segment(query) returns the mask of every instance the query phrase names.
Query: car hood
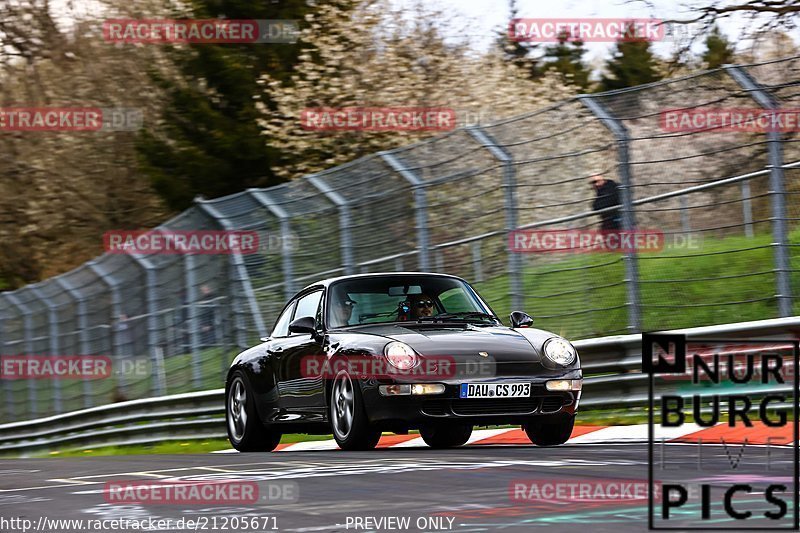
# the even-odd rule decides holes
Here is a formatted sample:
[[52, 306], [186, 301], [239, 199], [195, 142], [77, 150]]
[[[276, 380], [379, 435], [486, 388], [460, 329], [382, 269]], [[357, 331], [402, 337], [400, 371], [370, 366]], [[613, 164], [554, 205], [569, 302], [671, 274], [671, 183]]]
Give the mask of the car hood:
[[541, 362], [541, 346], [546, 339], [557, 336], [550, 332], [531, 328], [512, 329], [505, 327], [438, 327], [428, 324], [421, 326], [406, 326], [398, 324], [377, 324], [350, 329], [350, 333], [384, 337], [387, 341], [394, 340], [406, 343], [423, 356], [450, 356], [465, 359], [481, 358], [480, 352], [485, 352], [497, 363], [513, 362]]

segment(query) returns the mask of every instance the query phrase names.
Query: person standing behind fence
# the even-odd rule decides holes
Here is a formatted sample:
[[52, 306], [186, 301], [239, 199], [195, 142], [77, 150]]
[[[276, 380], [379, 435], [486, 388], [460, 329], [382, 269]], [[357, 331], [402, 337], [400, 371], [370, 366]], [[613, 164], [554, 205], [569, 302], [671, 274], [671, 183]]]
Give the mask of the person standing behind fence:
[[[595, 174], [590, 179], [590, 183], [597, 195], [592, 204], [592, 209], [596, 211], [620, 205], [619, 192], [617, 184], [613, 180], [607, 179], [601, 174]], [[619, 210], [610, 210], [600, 214], [601, 218], [601, 224], [600, 229], [606, 231], [615, 231], [621, 229], [621, 214]]]

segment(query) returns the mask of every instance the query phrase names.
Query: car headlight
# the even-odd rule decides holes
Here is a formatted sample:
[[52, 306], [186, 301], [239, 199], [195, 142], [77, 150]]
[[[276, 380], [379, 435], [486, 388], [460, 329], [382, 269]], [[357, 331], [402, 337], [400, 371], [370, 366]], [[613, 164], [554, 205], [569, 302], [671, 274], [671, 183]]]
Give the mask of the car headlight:
[[396, 341], [392, 341], [385, 346], [384, 353], [389, 363], [397, 369], [405, 371], [414, 368], [418, 363], [418, 358], [416, 352], [408, 345], [402, 342]]
[[549, 338], [544, 344], [543, 350], [547, 358], [556, 363], [563, 366], [567, 366], [575, 361], [577, 354], [575, 349], [567, 340], [560, 337]]

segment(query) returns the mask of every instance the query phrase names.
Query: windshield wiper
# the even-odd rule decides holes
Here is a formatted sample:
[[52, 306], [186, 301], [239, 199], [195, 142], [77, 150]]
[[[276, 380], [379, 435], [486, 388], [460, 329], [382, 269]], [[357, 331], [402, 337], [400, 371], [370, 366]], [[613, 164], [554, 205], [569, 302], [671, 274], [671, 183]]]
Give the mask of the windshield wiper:
[[497, 321], [497, 318], [493, 315], [481, 312], [473, 312], [442, 313], [432, 316], [422, 316], [417, 319], [419, 322], [455, 319], [461, 319], [466, 320], [478, 318], [479, 319], [488, 319], [493, 321]]

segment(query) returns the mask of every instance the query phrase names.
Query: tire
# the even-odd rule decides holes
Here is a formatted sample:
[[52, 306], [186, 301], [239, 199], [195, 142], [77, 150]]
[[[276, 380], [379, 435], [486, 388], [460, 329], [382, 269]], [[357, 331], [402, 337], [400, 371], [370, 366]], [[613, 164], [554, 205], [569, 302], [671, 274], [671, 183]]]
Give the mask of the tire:
[[229, 440], [234, 448], [241, 452], [273, 451], [279, 443], [281, 438], [281, 433], [272, 428], [266, 427], [259, 418], [255, 406], [255, 398], [246, 375], [241, 370], [236, 370], [232, 375], [226, 387], [226, 424]]
[[467, 442], [471, 435], [473, 430], [473, 426], [468, 424], [461, 424], [457, 425], [449, 424], [443, 424], [434, 426], [424, 426], [420, 428], [420, 434], [425, 443], [431, 448], [440, 449], [462, 446]]
[[575, 417], [573, 416], [546, 419], [541, 421], [536, 420], [523, 424], [522, 428], [525, 432], [532, 443], [538, 446], [555, 446], [563, 444], [570, 438], [574, 427]]
[[332, 384], [329, 405], [329, 418], [334, 438], [341, 449], [350, 451], [374, 449], [380, 439], [381, 431], [370, 425], [366, 412], [361, 389], [357, 381], [352, 380], [350, 376], [345, 370], [341, 370], [336, 376]]

